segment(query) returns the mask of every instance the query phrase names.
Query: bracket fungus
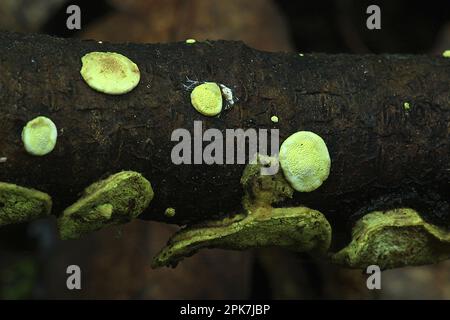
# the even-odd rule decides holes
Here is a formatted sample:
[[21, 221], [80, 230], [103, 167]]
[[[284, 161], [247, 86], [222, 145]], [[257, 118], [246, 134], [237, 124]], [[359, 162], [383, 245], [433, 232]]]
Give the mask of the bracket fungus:
[[216, 248], [236, 250], [242, 250], [259, 247], [279, 246], [297, 252], [305, 252], [323, 254], [328, 250], [331, 240], [331, 227], [323, 214], [318, 211], [305, 207], [273, 208], [271, 204], [292, 196], [293, 191], [280, 172], [275, 176], [261, 175], [259, 165], [247, 165], [241, 180], [245, 193], [243, 200], [244, 213], [239, 214], [224, 219], [182, 229], [171, 238], [165, 248], [153, 259], [152, 267], [174, 266], [185, 257], [190, 256], [202, 248]]
[[408, 208], [401, 208], [387, 211], [377, 211], [367, 214], [357, 222], [352, 231], [352, 240], [350, 244], [332, 256], [333, 262], [350, 267], [363, 269], [370, 265], [378, 265], [382, 269], [436, 263], [450, 258], [450, 231], [435, 226], [424, 221], [416, 211]]
[[118, 95], [127, 93], [134, 89], [138, 84], [140, 80], [140, 72], [138, 66], [128, 58], [118, 53], [110, 52], [91, 52], [81, 57], [82, 67], [80, 72], [83, 78], [90, 87], [100, 92], [113, 95]]
[[38, 156], [42, 156], [47, 154], [54, 150], [57, 140], [57, 130], [56, 126], [53, 121], [46, 117], [40, 116], [28, 122], [22, 131], [22, 141], [27, 152], [33, 155]]
[[148, 206], [153, 198], [154, 194], [150, 182], [137, 172], [129, 171], [122, 171], [92, 185], [85, 189], [83, 197], [65, 210], [58, 220], [58, 226], [61, 239], [75, 239], [86, 233], [98, 230], [106, 226], [122, 224], [130, 221], [142, 213]]
[[52, 202], [51, 198], [48, 194], [32, 189], [23, 187], [8, 183], [0, 182], [0, 226], [17, 223], [20, 223], [33, 220], [50, 215], [52, 206]]
[[216, 83], [212, 82], [206, 82], [199, 85], [194, 88], [191, 93], [191, 102], [194, 108], [200, 113], [206, 116], [215, 116], [219, 114], [222, 110], [223, 101], [221, 88]]
[[288, 137], [282, 144], [280, 148], [279, 159], [281, 167], [286, 178], [294, 189], [301, 192], [309, 192], [314, 190], [321, 186], [323, 182], [328, 178], [330, 170], [331, 161], [327, 147], [323, 139], [315, 133], [308, 131], [299, 131]]

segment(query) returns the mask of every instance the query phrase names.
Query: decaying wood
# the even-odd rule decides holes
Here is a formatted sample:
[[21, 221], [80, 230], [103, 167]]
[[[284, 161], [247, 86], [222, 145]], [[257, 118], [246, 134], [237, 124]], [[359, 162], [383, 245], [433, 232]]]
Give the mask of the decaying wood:
[[[197, 222], [234, 213], [241, 207], [242, 190], [239, 182], [244, 165], [173, 165], [170, 156], [175, 142], [171, 141], [172, 130], [185, 127], [192, 133], [194, 120], [203, 120], [203, 129], [217, 128], [223, 131], [228, 128], [279, 128], [281, 141], [298, 130], [315, 131], [326, 141], [332, 160], [330, 178], [317, 190], [310, 193], [296, 193], [290, 204], [303, 204], [324, 213], [336, 227], [346, 225], [354, 215], [375, 208], [404, 205], [418, 209], [424, 216], [438, 224], [450, 226], [448, 195], [450, 176], [450, 60], [441, 57], [385, 55], [343, 55], [268, 53], [252, 49], [239, 42], [218, 41], [214, 42], [158, 44], [114, 44], [52, 38], [47, 36], [0, 33], [0, 157], [6, 157], [7, 161], [0, 163], [0, 180], [38, 189], [53, 196], [55, 215], [76, 200], [83, 188], [107, 175], [124, 169], [139, 171], [151, 181], [156, 195], [143, 218], [181, 224]], [[113, 51], [122, 53], [137, 63], [141, 72], [141, 83], [129, 94], [118, 96], [105, 95], [90, 89], [80, 77], [81, 57], [89, 51]], [[238, 102], [218, 117], [206, 118], [195, 111], [190, 104], [190, 92], [185, 89], [187, 79], [222, 83], [233, 89]], [[60, 132], [55, 151], [44, 157], [33, 157], [25, 152], [19, 135], [26, 122], [38, 115], [45, 115], [53, 119]], [[168, 218], [163, 214], [166, 207], [176, 208], [176, 217]], [[277, 115], [280, 120], [276, 125], [269, 120], [272, 115]], [[403, 107], [406, 101], [411, 108]]]

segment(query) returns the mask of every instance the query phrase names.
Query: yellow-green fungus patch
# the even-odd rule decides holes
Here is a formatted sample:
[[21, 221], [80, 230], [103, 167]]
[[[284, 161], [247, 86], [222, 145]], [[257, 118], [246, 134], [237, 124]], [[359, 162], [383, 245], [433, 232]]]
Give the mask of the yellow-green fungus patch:
[[211, 226], [200, 226], [184, 229], [171, 238], [167, 246], [153, 259], [152, 267], [175, 265], [185, 257], [190, 256], [202, 248], [216, 248], [238, 250], [242, 250], [259, 247], [266, 247], [279, 246], [297, 252], [325, 253], [331, 242], [331, 228], [328, 222], [320, 212], [304, 207], [294, 207], [290, 208], [275, 208], [268, 214], [264, 211], [257, 211], [240, 220], [241, 216], [230, 223], [230, 219], [226, 219], [223, 224], [217, 222]]
[[186, 39], [186, 44], [192, 44], [196, 43], [196, 40], [191, 38], [190, 39]]
[[28, 122], [22, 131], [22, 141], [27, 152], [33, 155], [38, 156], [42, 156], [52, 152], [56, 144], [58, 135], [56, 126], [52, 120], [48, 118], [43, 116], [39, 116]]
[[443, 57], [446, 58], [450, 58], [450, 50], [445, 50], [442, 54]]
[[172, 237], [165, 248], [153, 259], [152, 267], [174, 266], [185, 257], [190, 256], [202, 248], [216, 248], [236, 250], [244, 250], [252, 248], [277, 246], [297, 252], [308, 252], [314, 254], [324, 254], [330, 246], [332, 232], [330, 225], [321, 212], [305, 207], [273, 208], [271, 204], [292, 196], [293, 191], [280, 172], [274, 176], [260, 175], [260, 164], [252, 164], [247, 166], [241, 179], [245, 194], [243, 200], [244, 212], [221, 220], [211, 221], [200, 225], [184, 228]]
[[106, 226], [123, 224], [128, 222], [140, 215], [148, 206], [153, 198], [154, 194], [150, 182], [137, 172], [129, 171], [122, 171], [92, 185], [85, 189], [83, 197], [65, 210], [58, 220], [58, 226], [61, 239], [75, 239], [84, 234], [98, 230]]
[[200, 113], [206, 116], [215, 116], [219, 114], [222, 110], [223, 102], [222, 97], [222, 93], [219, 85], [213, 82], [206, 82], [195, 87], [191, 93], [191, 102], [194, 108]]
[[81, 57], [82, 67], [80, 72], [83, 78], [89, 86], [95, 90], [108, 94], [117, 95], [128, 93], [136, 87], [140, 80], [140, 72], [138, 66], [128, 58], [118, 53], [110, 52], [91, 52]]
[[308, 131], [299, 131], [288, 137], [282, 144], [280, 148], [279, 161], [285, 177], [294, 189], [301, 192], [309, 192], [314, 190], [321, 186], [323, 182], [328, 178], [331, 165], [331, 161], [327, 147], [323, 139], [315, 133]]
[[425, 222], [415, 210], [407, 208], [400, 208], [387, 211], [377, 211], [367, 214], [357, 222], [352, 231], [352, 240], [350, 244], [333, 256], [333, 262], [350, 267], [363, 269], [370, 265], [377, 265], [382, 269], [388, 269], [392, 268], [436, 263], [450, 258], [450, 231], [441, 228]]
[[0, 182], [0, 226], [11, 224], [26, 222], [50, 215], [52, 206], [52, 202], [51, 198], [48, 194], [32, 189], [23, 187], [8, 183]]
[[271, 121], [274, 123], [278, 123], [279, 119], [278, 116], [274, 115], [271, 117]]
[[176, 213], [176, 210], [175, 209], [170, 207], [171, 208], [166, 208], [165, 212], [165, 216], [170, 217], [168, 218], [173, 217], [174, 217]]
[[411, 107], [410, 103], [408, 102], [404, 102], [403, 107], [405, 111], [409, 111]]

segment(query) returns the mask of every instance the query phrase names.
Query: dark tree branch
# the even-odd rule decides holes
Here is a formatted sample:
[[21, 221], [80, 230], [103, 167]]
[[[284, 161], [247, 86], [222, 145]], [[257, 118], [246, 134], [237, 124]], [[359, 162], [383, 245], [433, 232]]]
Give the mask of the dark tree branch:
[[[225, 128], [279, 128], [281, 141], [296, 131], [305, 130], [316, 132], [326, 141], [332, 160], [330, 177], [320, 188], [310, 193], [295, 193], [290, 205], [302, 204], [323, 212], [335, 227], [347, 226], [351, 216], [375, 208], [405, 205], [418, 209], [427, 219], [449, 226], [448, 198], [450, 170], [450, 59], [428, 56], [382, 55], [344, 55], [268, 53], [252, 49], [239, 42], [219, 41], [188, 45], [184, 43], [158, 44], [115, 44], [53, 38], [48, 36], [0, 33], [0, 157], [8, 158], [0, 163], [0, 181], [38, 189], [53, 196], [55, 215], [75, 201], [84, 188], [103, 177], [121, 170], [139, 171], [152, 182], [155, 196], [143, 218], [178, 223], [191, 223], [239, 212], [243, 192], [239, 182], [244, 165], [173, 165], [170, 156], [175, 142], [171, 142], [171, 132], [177, 128], [185, 128], [192, 132], [194, 119], [203, 121], [203, 128], [217, 128], [224, 132]], [[90, 89], [80, 76], [81, 57], [91, 51], [112, 51], [124, 54], [140, 66], [141, 82], [132, 92], [119, 96], [106, 95]], [[190, 92], [184, 89], [187, 79], [220, 82], [233, 89], [239, 100], [232, 108], [213, 118], [201, 116], [190, 104]], [[58, 142], [54, 151], [47, 156], [37, 157], [27, 154], [21, 142], [21, 131], [26, 122], [39, 115], [49, 116], [59, 128]], [[164, 211], [168, 206], [176, 209], [175, 217], [165, 217]], [[270, 122], [271, 115], [277, 115], [280, 120], [277, 124]]]

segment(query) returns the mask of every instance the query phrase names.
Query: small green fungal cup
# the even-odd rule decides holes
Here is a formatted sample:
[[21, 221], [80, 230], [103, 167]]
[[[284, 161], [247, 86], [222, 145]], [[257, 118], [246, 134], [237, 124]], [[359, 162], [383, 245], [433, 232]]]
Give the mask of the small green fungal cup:
[[323, 139], [318, 135], [309, 131], [299, 131], [288, 137], [282, 144], [280, 148], [279, 159], [280, 164], [286, 179], [295, 190], [302, 192], [310, 192], [315, 190], [321, 186], [324, 181], [328, 178], [330, 172], [331, 160], [327, 147]]
[[51, 119], [43, 116], [40, 116], [28, 122], [24, 128], [23, 128], [21, 137], [25, 148], [28, 153], [37, 156], [43, 156], [53, 151], [57, 141], [57, 130], [56, 126]]
[[134, 89], [138, 84], [140, 80], [140, 72], [138, 66], [128, 58], [118, 53], [110, 52], [91, 52], [81, 57], [82, 65], [80, 73], [87, 84], [93, 89], [107, 94], [118, 95], [127, 93]]
[[194, 108], [200, 113], [206, 116], [215, 116], [219, 114], [222, 110], [223, 102], [221, 89], [218, 84], [211, 82], [206, 82], [195, 87], [191, 93], [191, 102]]
[[165, 211], [165, 216], [170, 218], [175, 216], [176, 212], [177, 211], [173, 208], [167, 208]]

